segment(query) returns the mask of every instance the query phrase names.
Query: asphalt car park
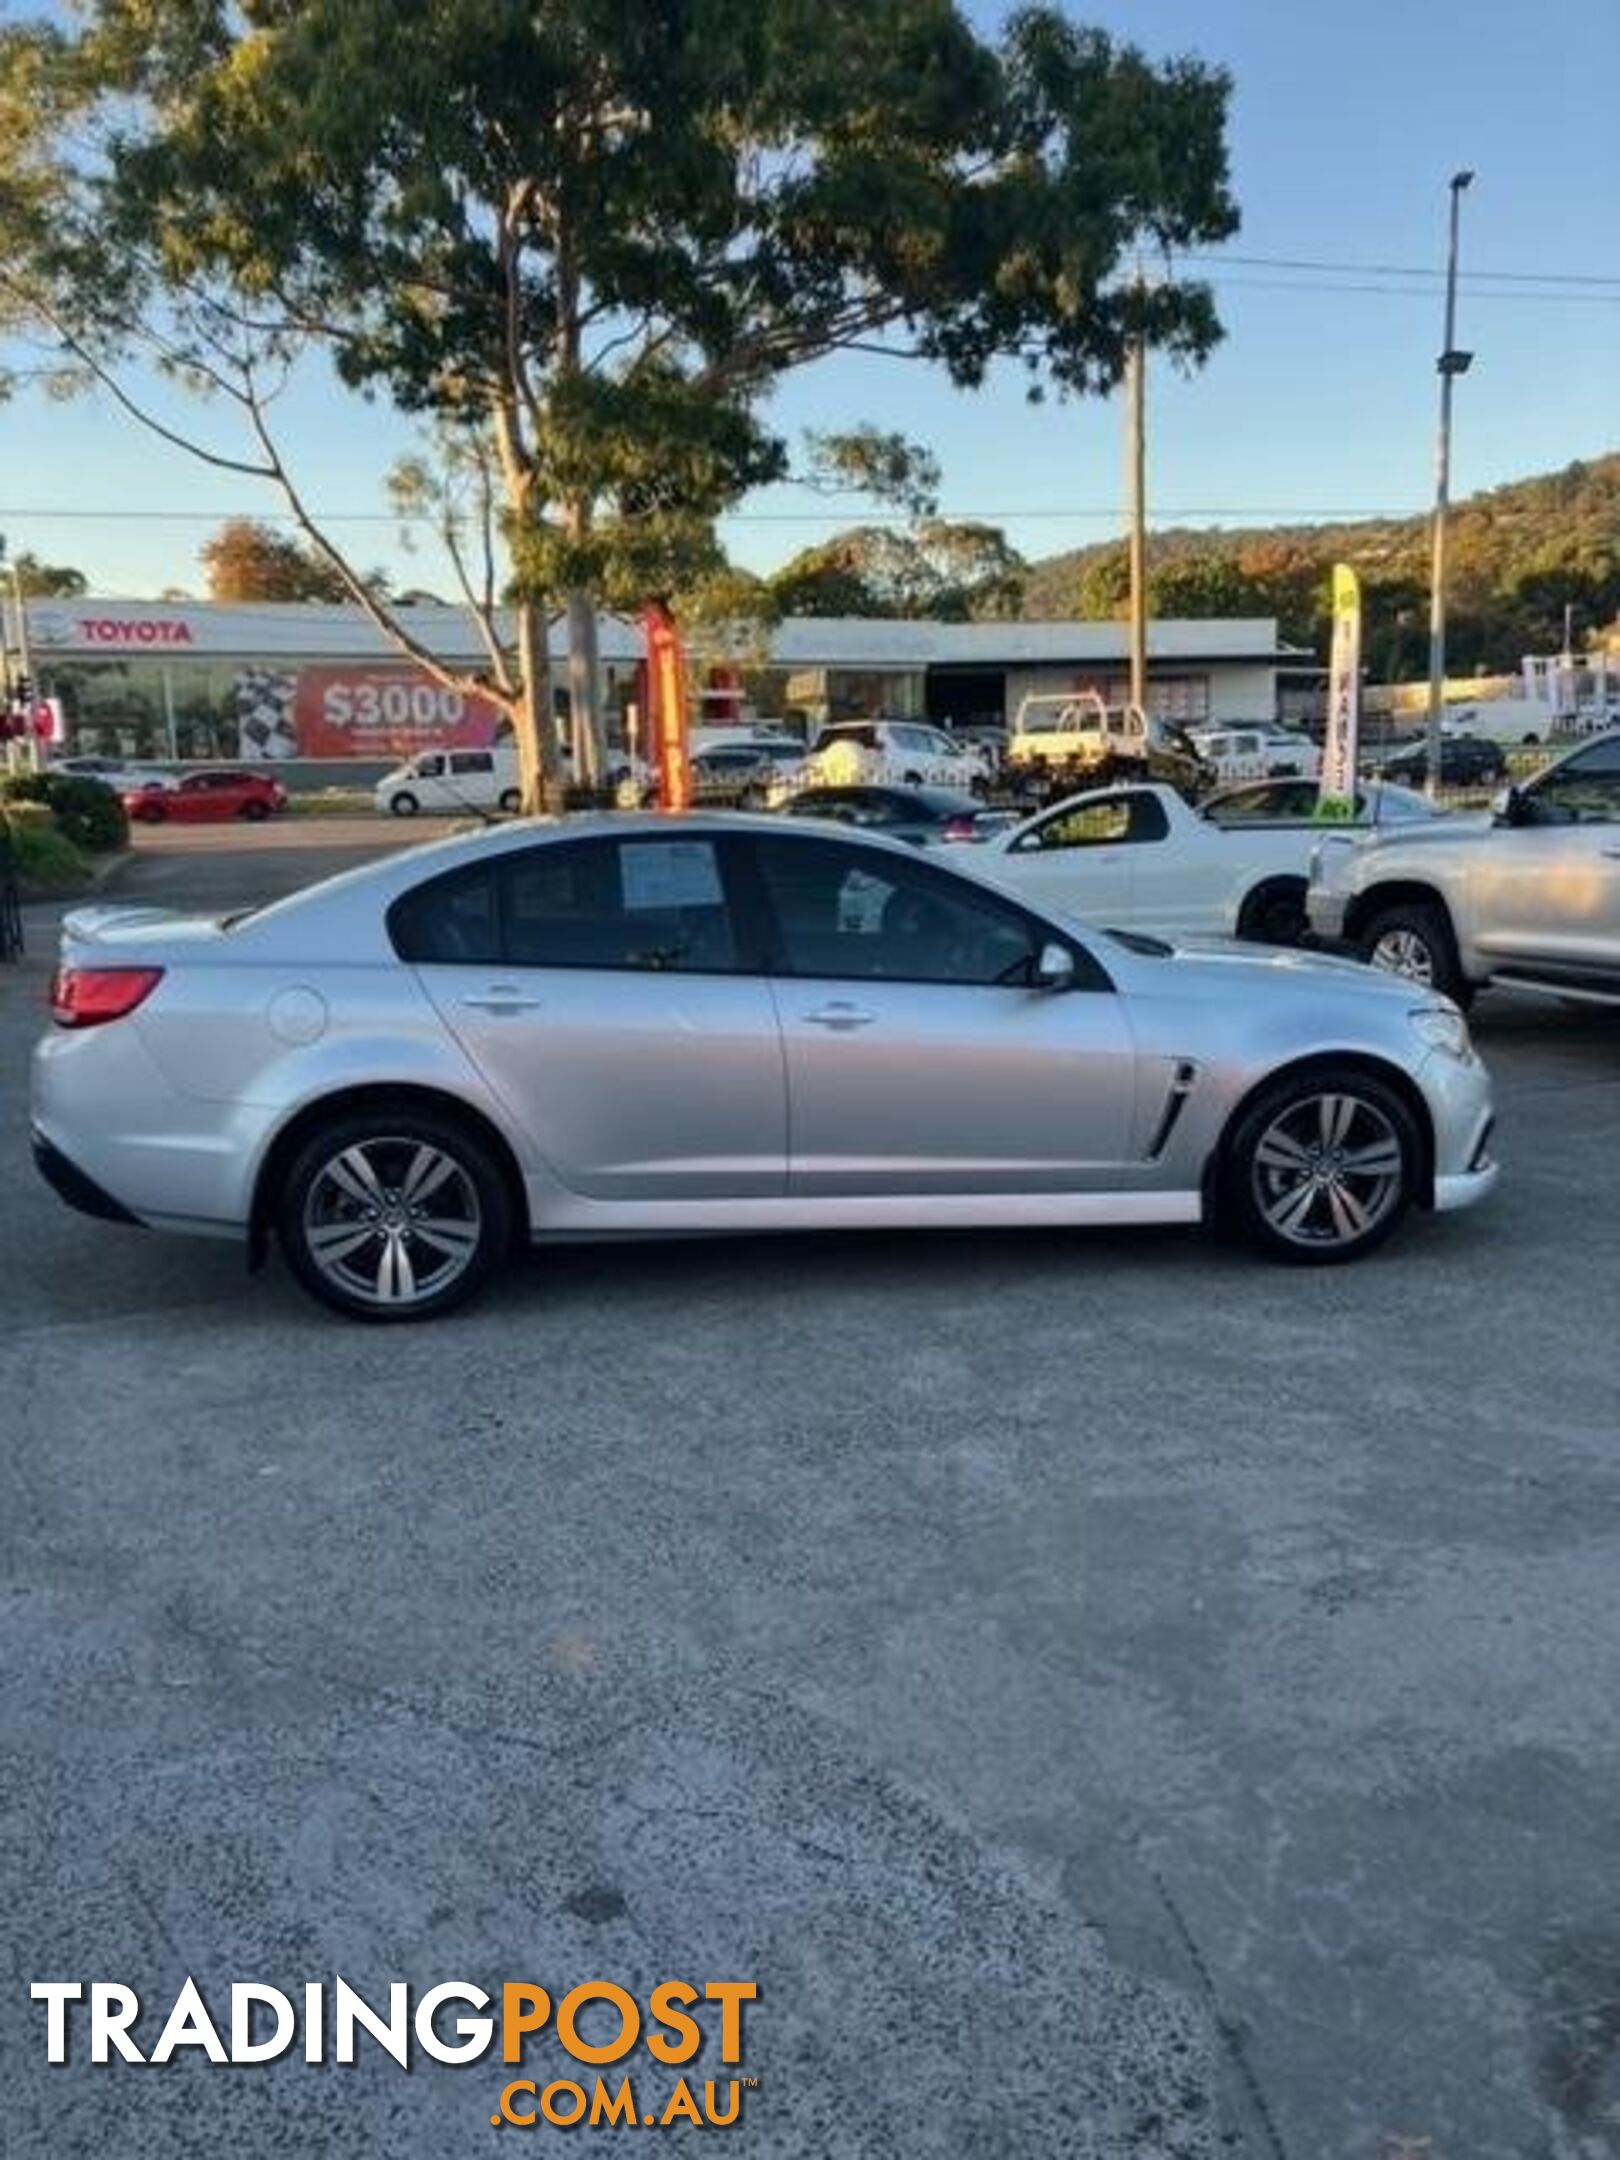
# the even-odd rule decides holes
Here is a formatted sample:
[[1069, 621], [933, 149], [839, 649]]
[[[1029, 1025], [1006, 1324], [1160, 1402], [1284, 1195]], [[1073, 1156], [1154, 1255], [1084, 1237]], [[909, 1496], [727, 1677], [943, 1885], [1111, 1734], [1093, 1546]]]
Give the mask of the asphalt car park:
[[[316, 1313], [276, 1267], [252, 1281], [232, 1248], [116, 1230], [64, 1210], [27, 1162], [25, 1060], [43, 1017], [51, 911], [30, 910], [28, 961], [0, 972], [0, 1420], [8, 1654], [0, 1806], [13, 1965], [28, 1976], [123, 1979], [166, 2008], [183, 1981], [436, 1978], [609, 1972], [635, 1986], [698, 1968], [757, 1981], [740, 2149], [756, 2153], [1339, 2156], [1586, 2160], [1620, 2136], [1619, 1449], [1613, 1319], [1620, 1282], [1620, 1018], [1487, 993], [1474, 1028], [1497, 1081], [1503, 1184], [1479, 1211], [1430, 1221], [1351, 1271], [1278, 1271], [1186, 1232], [925, 1235], [577, 1248], [533, 1254], [453, 1325], [365, 1333]], [[299, 2149], [419, 2154], [462, 2152], [483, 2135], [499, 2076], [431, 2064], [308, 2077], [295, 2062], [234, 2078], [52, 2071], [31, 2025], [8, 2051], [8, 2125], [21, 2150], [162, 2155], [274, 2149], [295, 2106]], [[206, 909], [248, 904], [422, 833], [326, 820], [145, 835], [108, 897]]]

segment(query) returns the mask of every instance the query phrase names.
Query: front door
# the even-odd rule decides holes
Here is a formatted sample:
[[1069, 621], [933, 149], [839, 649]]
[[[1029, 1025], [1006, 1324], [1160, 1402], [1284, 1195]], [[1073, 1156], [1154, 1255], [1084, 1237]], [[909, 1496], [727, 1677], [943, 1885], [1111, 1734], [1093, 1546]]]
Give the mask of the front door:
[[1492, 966], [1528, 968], [1541, 960], [1615, 983], [1620, 982], [1620, 737], [1603, 740], [1563, 761], [1525, 791], [1522, 823], [1494, 833], [1470, 871], [1468, 903], [1479, 951]]
[[1135, 1084], [1135, 1052], [1122, 1006], [1099, 967], [1077, 948], [1080, 987], [1059, 992], [1033, 986], [1034, 960], [1052, 934], [1007, 898], [899, 852], [786, 833], [753, 843], [776, 945], [775, 993], [786, 1058], [789, 1098], [789, 1191], [807, 1197], [1101, 1190], [1118, 1184], [1130, 1150]]
[[711, 838], [557, 840], [510, 853], [420, 888], [392, 911], [391, 928], [402, 957], [412, 960], [440, 1015], [558, 1179], [582, 1197], [622, 1202], [780, 1196], [786, 1175], [786, 1084], [772, 995], [728, 897], [720, 846]]

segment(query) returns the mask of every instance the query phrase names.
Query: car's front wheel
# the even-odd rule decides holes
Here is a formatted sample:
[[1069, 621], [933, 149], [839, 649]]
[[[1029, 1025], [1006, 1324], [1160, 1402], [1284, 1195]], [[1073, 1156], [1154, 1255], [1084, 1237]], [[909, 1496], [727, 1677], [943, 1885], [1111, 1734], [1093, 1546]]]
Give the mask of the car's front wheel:
[[1360, 1069], [1323, 1067], [1284, 1078], [1246, 1109], [1229, 1141], [1223, 1175], [1223, 1215], [1255, 1244], [1275, 1257], [1297, 1264], [1341, 1263], [1370, 1251], [1390, 1235], [1416, 1194], [1421, 1152], [1413, 1114], [1395, 1089]]
[[1443, 994], [1465, 1007], [1474, 993], [1463, 974], [1450, 920], [1441, 904], [1419, 900], [1396, 903], [1378, 912], [1364, 927], [1358, 940], [1358, 954], [1367, 964]]
[[392, 814], [401, 817], [415, 816], [419, 808], [418, 798], [407, 790], [395, 791], [390, 799], [389, 807]]
[[313, 1133], [294, 1156], [278, 1196], [277, 1230], [289, 1267], [315, 1297], [351, 1317], [377, 1321], [426, 1320], [465, 1302], [487, 1282], [509, 1248], [513, 1214], [505, 1180], [487, 1145], [457, 1118], [427, 1109], [403, 1108], [342, 1116]]

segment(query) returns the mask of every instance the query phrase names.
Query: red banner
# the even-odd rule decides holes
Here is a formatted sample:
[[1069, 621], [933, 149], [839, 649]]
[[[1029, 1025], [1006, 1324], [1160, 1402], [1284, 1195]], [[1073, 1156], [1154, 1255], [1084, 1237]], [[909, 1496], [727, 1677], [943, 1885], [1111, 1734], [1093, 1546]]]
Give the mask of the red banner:
[[310, 667], [297, 671], [281, 728], [290, 732], [298, 755], [309, 757], [405, 756], [427, 748], [486, 747], [495, 741], [501, 715], [491, 702], [444, 687], [413, 667]]
[[652, 742], [659, 781], [659, 806], [668, 811], [682, 811], [690, 806], [691, 788], [688, 749], [689, 720], [685, 662], [676, 624], [668, 608], [656, 603], [645, 609], [642, 626], [647, 640]]

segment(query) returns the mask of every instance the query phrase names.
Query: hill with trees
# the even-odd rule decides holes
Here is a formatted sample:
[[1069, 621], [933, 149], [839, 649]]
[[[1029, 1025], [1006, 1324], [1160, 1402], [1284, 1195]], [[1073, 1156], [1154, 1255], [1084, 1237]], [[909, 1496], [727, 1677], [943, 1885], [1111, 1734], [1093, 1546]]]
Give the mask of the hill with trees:
[[[1620, 617], [1620, 453], [1612, 453], [1475, 495], [1454, 506], [1448, 532], [1448, 661], [1452, 673], [1512, 671], [1526, 653], [1558, 651], [1564, 640], [1564, 607], [1572, 605], [1577, 645]], [[1276, 615], [1284, 638], [1326, 657], [1330, 624], [1329, 579], [1334, 562], [1350, 562], [1362, 577], [1366, 612], [1363, 653], [1377, 679], [1417, 679], [1427, 671], [1430, 521], [1424, 517], [1246, 529], [1169, 529], [1149, 535], [1150, 595], [1153, 612], [1162, 616]], [[1076, 549], [1029, 565], [1021, 609], [1028, 619], [1108, 619], [1124, 613], [1128, 576], [1124, 543]]]

